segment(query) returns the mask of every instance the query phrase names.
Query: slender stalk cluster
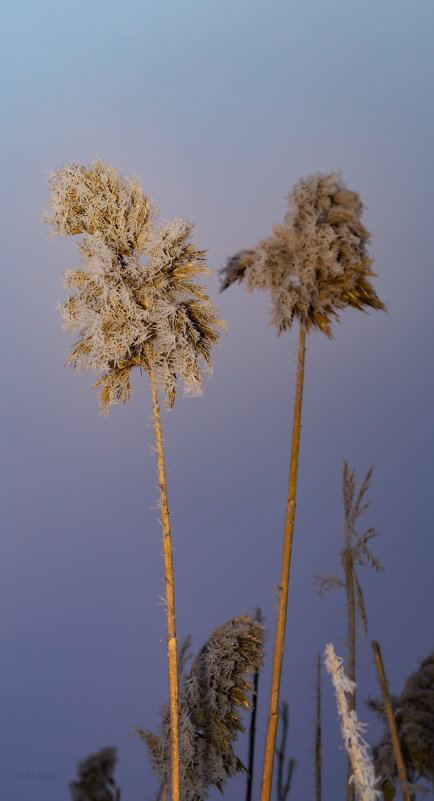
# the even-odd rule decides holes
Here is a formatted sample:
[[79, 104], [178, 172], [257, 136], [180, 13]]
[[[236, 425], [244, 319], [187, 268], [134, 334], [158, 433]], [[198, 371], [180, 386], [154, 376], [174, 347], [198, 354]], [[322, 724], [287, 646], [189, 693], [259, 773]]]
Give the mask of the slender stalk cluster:
[[203, 286], [197, 283], [196, 276], [206, 273], [204, 252], [191, 242], [193, 225], [178, 218], [157, 226], [155, 211], [136, 179], [125, 180], [111, 165], [95, 160], [89, 167], [72, 164], [52, 173], [49, 181], [50, 203], [45, 218], [57, 235], [80, 235], [81, 239], [77, 246], [81, 254], [82, 266], [64, 273], [64, 285], [72, 294], [60, 308], [66, 330], [79, 332], [79, 339], [66, 362], [77, 368], [89, 368], [101, 375], [92, 387], [98, 389], [102, 410], [108, 412], [112, 404], [125, 403], [130, 397], [130, 371], [137, 366], [148, 372], [153, 368], [158, 388], [164, 390], [169, 407], [173, 405], [178, 377], [182, 379], [185, 391], [190, 394], [201, 394], [203, 369], [211, 371], [210, 349], [218, 340], [223, 325]]
[[332, 644], [327, 644], [325, 651], [325, 664], [333, 683], [335, 691], [338, 711], [341, 718], [341, 729], [345, 746], [351, 762], [353, 774], [349, 781], [354, 782], [358, 801], [376, 801], [380, 794], [376, 787], [377, 781], [369, 751], [369, 747], [363, 736], [366, 726], [358, 720], [356, 712], [350, 709], [348, 698], [355, 690], [354, 682], [349, 680], [344, 671], [341, 658], [337, 657]]
[[[251, 676], [263, 662], [264, 627], [249, 616], [241, 616], [230, 621], [215, 630], [195, 659], [189, 674], [184, 673], [180, 679], [179, 704], [181, 798], [185, 801], [204, 801], [212, 784], [222, 791], [228, 779], [245, 768], [235, 753], [233, 746], [239, 733], [244, 731], [239, 709], [250, 708], [250, 697], [253, 687]], [[154, 771], [163, 783], [170, 783], [170, 722], [169, 709], [166, 705], [162, 711], [161, 724], [158, 734], [140, 729], [136, 730], [147, 745]]]

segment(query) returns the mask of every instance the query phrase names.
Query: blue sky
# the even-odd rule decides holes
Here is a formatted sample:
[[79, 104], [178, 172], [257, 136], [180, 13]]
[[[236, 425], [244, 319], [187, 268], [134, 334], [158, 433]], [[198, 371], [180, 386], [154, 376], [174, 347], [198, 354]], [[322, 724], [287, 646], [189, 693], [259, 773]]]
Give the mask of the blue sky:
[[[432, 61], [433, 5], [427, 0], [311, 0], [143, 2], [77, 2], [73, 5], [26, 0], [3, 11], [3, 188], [1, 207], [3, 253], [2, 368], [2, 604], [2, 797], [10, 801], [51, 801], [66, 798], [77, 760], [108, 744], [119, 747], [118, 779], [126, 799], [151, 801], [156, 789], [142, 745], [128, 736], [133, 725], [156, 726], [159, 706], [166, 701], [162, 564], [151, 424], [151, 401], [146, 378], [135, 376], [133, 404], [100, 418], [91, 378], [63, 368], [72, 340], [62, 332], [56, 302], [63, 297], [60, 275], [79, 260], [70, 242], [50, 239], [40, 220], [47, 197], [47, 172], [74, 161], [88, 163], [97, 155], [127, 174], [136, 173], [166, 219], [177, 216], [196, 221], [196, 238], [207, 251], [209, 267], [218, 272], [228, 256], [266, 236], [286, 211], [286, 194], [300, 176], [339, 169], [346, 184], [359, 192], [366, 207], [364, 221], [372, 236], [376, 291], [388, 307], [388, 314], [345, 312], [330, 342], [316, 333], [308, 341], [298, 500], [282, 693], [291, 706], [290, 754], [298, 760], [291, 796], [313, 797], [312, 737], [314, 660], [329, 640], [344, 654], [343, 596], [317, 599], [312, 574], [338, 568], [342, 518], [340, 474], [344, 458], [361, 478], [373, 463], [372, 505], [365, 519], [381, 532], [374, 544], [386, 573], [360, 569], [370, 620], [370, 636], [380, 641], [392, 689], [398, 693], [406, 676], [432, 648], [432, 417], [434, 386], [432, 367], [433, 66]], [[268, 323], [267, 297], [236, 287], [219, 296], [216, 274], [207, 285], [229, 329], [214, 357], [214, 372], [201, 399], [178, 398], [174, 410], [163, 418], [174, 534], [178, 634], [191, 633], [197, 650], [214, 626], [260, 605], [267, 620], [269, 656], [274, 628], [273, 589], [278, 580], [286, 492], [295, 369], [296, 332], [277, 338]], [[333, 696], [324, 675], [324, 798], [342, 796], [344, 762]], [[370, 723], [368, 738], [374, 741], [379, 731], [361, 699], [377, 692], [369, 643], [359, 643], [359, 716]], [[265, 727], [270, 658], [260, 684], [258, 774]], [[228, 786], [226, 799], [235, 801], [245, 789], [243, 779]], [[23, 780], [21, 773], [52, 774], [57, 778]]]

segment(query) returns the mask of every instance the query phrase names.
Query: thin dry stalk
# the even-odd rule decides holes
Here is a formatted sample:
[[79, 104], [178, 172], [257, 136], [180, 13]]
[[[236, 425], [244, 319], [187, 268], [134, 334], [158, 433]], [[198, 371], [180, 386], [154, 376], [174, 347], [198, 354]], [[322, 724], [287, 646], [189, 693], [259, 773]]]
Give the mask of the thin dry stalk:
[[163, 549], [166, 596], [167, 644], [169, 680], [169, 697], [171, 732], [171, 753], [172, 775], [171, 793], [172, 801], [180, 801], [179, 736], [178, 668], [178, 661], [175, 616], [174, 582], [170, 518], [168, 505], [163, 443], [160, 412], [154, 372], [150, 361], [150, 373], [153, 407], [153, 416], [157, 457], [161, 515]]
[[392, 743], [394, 751], [402, 797], [404, 801], [412, 801], [408, 787], [408, 781], [399, 741], [395, 720], [389, 694], [380, 647], [378, 641], [372, 641], [372, 646], [380, 685]]
[[281, 740], [280, 747], [276, 752], [278, 766], [277, 781], [277, 797], [278, 801], [286, 801], [291, 787], [293, 773], [296, 765], [296, 760], [292, 758], [288, 758], [287, 765], [286, 779], [284, 776], [287, 742], [289, 726], [289, 707], [287, 702], [283, 700], [281, 711]]
[[[354, 568], [351, 547], [345, 547], [343, 555], [343, 560], [345, 572], [345, 584], [347, 599], [348, 646], [348, 674], [349, 678], [354, 684], [354, 691], [348, 695], [348, 704], [350, 712], [356, 710], [356, 624], [355, 603], [354, 580]], [[347, 780], [346, 801], [354, 801], [355, 795], [354, 785], [349, 781], [352, 774], [352, 769], [350, 757], [348, 757], [347, 770]]]
[[[257, 700], [259, 681], [259, 673], [260, 671], [259, 666], [255, 671], [253, 679], [253, 686], [251, 708], [251, 714], [249, 732], [249, 742], [248, 763], [247, 772], [246, 795], [246, 801], [251, 801], [253, 785], [253, 776], [255, 752], [256, 728], [257, 704]], [[256, 611], [255, 620], [261, 624], [263, 623], [263, 620], [260, 607]]]
[[290, 567], [291, 561], [296, 500], [296, 490], [300, 436], [305, 356], [305, 329], [300, 325], [298, 356], [298, 365], [294, 409], [292, 442], [290, 468], [288, 498], [284, 532], [284, 539], [279, 590], [277, 620], [275, 637], [268, 721], [263, 768], [260, 801], [269, 801], [272, 783], [274, 756], [277, 731], [280, 685], [284, 648]]
[[315, 797], [316, 801], [321, 801], [322, 782], [321, 779], [321, 756], [322, 734], [321, 711], [321, 658], [319, 652], [317, 658], [316, 683], [316, 710], [315, 733]]

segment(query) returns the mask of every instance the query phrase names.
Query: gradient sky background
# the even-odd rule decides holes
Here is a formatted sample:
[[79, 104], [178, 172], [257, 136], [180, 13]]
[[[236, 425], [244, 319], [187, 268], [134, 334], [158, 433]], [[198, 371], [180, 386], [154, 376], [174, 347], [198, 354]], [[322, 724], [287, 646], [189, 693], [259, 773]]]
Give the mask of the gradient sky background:
[[[385, 568], [384, 575], [360, 569], [372, 636], [380, 641], [392, 691], [399, 692], [406, 677], [433, 648], [433, 347], [433, 5], [431, 0], [135, 0], [17, 1], [3, 10], [2, 170], [2, 415], [1, 701], [0, 790], [2, 801], [66, 801], [77, 760], [110, 744], [120, 748], [117, 775], [124, 801], [151, 801], [157, 789], [142, 743], [128, 736], [134, 724], [154, 728], [167, 691], [161, 548], [151, 422], [151, 400], [147, 378], [135, 376], [133, 403], [100, 418], [91, 376], [63, 368], [73, 338], [62, 334], [56, 300], [64, 298], [60, 275], [79, 261], [70, 241], [51, 241], [39, 218], [47, 201], [46, 171], [74, 161], [88, 163], [97, 155], [127, 174], [136, 173], [166, 219], [177, 215], [196, 222], [196, 236], [216, 272], [235, 251], [269, 234], [286, 210], [285, 196], [300, 175], [342, 169], [343, 181], [362, 196], [376, 270], [375, 288], [390, 313], [344, 312], [332, 342], [317, 333], [308, 340], [298, 499], [282, 695], [290, 704], [289, 752], [298, 762], [290, 797], [302, 801], [313, 797], [314, 661], [329, 640], [344, 655], [343, 592], [319, 600], [312, 579], [316, 572], [339, 569], [342, 463], [345, 458], [361, 477], [374, 464], [366, 526], [375, 525], [381, 534], [373, 545]], [[196, 652], [216, 625], [260, 605], [269, 630], [268, 655], [274, 635], [273, 589], [278, 581], [288, 470], [297, 331], [278, 339], [268, 322], [267, 296], [235, 287], [220, 296], [215, 274], [207, 283], [230, 333], [215, 351], [214, 372], [201, 399], [180, 398], [163, 419], [174, 538], [178, 636], [191, 632]], [[324, 800], [344, 798], [345, 763], [332, 690], [324, 674]], [[359, 715], [370, 724], [367, 737], [374, 743], [380, 730], [362, 700], [378, 692], [369, 642], [359, 644]], [[261, 674], [255, 799], [258, 795], [271, 659]], [[244, 798], [244, 778], [228, 785], [227, 801]]]

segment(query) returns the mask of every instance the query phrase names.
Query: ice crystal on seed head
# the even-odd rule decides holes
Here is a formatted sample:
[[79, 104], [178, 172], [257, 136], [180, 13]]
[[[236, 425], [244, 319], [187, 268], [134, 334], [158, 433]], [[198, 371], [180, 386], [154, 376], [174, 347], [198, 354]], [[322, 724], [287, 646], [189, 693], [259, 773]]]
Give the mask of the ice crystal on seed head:
[[279, 334], [291, 327], [296, 317], [306, 331], [317, 328], [331, 338], [331, 320], [338, 317], [338, 312], [349, 306], [365, 311], [365, 307], [384, 309], [369, 280], [375, 274], [370, 271], [372, 260], [367, 256], [366, 246], [370, 237], [361, 222], [362, 204], [358, 194], [347, 189], [337, 173], [311, 175], [299, 180], [288, 196], [289, 208], [282, 224], [275, 226], [272, 235], [258, 243], [254, 248], [243, 250], [229, 259], [222, 273], [222, 290], [237, 281], [245, 281], [249, 290], [256, 288], [269, 291], [272, 303], [272, 320]]
[[89, 368], [100, 375], [92, 388], [98, 389], [102, 410], [107, 412], [112, 404], [124, 403], [130, 398], [130, 370], [135, 367], [154, 372], [158, 387], [164, 391], [169, 406], [173, 405], [178, 378], [182, 379], [187, 394], [201, 394], [203, 371], [211, 371], [211, 350], [224, 326], [203, 286], [197, 282], [197, 276], [209, 272], [205, 266], [205, 253], [192, 242], [193, 224], [178, 218], [158, 226], [155, 211], [136, 179], [126, 180], [110, 165], [96, 159], [89, 167], [72, 164], [50, 174], [50, 204], [45, 219], [56, 235], [81, 235], [78, 246], [83, 264], [80, 269], [68, 270], [64, 276], [64, 284], [71, 296], [59, 306], [66, 331], [79, 331], [79, 338], [66, 362], [76, 368]]

